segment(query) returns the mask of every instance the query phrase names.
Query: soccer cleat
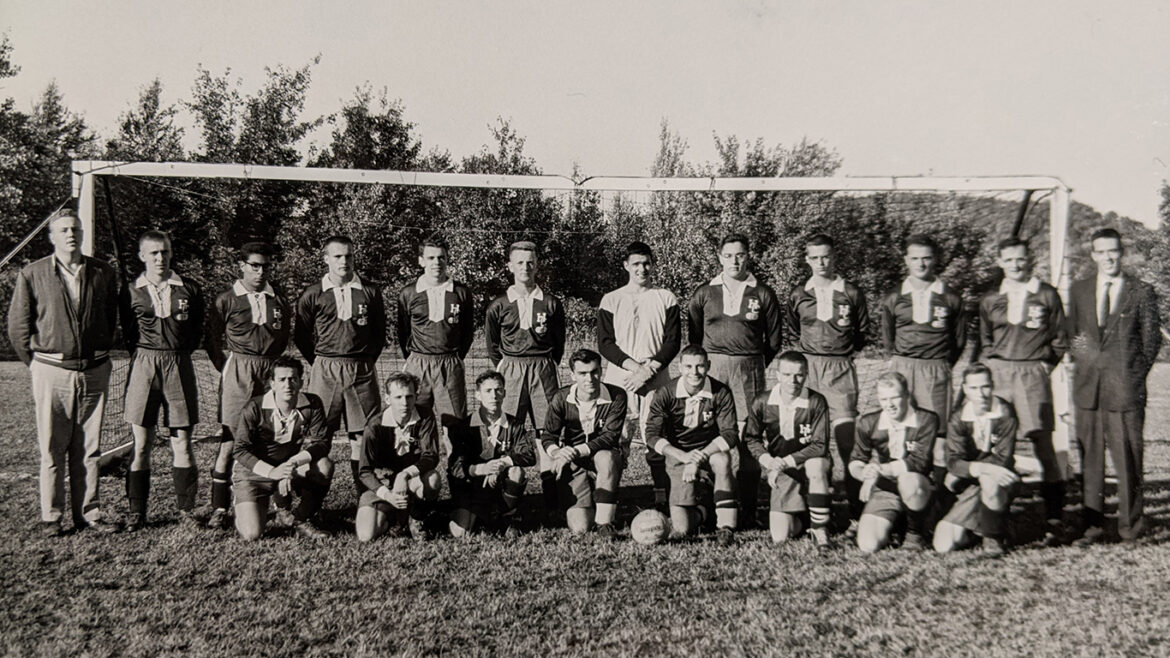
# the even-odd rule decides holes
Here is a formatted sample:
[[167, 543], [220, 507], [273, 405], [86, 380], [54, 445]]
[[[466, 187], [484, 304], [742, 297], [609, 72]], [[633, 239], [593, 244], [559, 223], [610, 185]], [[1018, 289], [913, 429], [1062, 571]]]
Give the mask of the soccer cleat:
[[207, 527], [212, 529], [225, 530], [230, 528], [230, 521], [228, 511], [222, 508], [216, 508], [211, 514], [207, 522]]
[[409, 533], [412, 538], [417, 541], [423, 541], [428, 538], [423, 519], [417, 519], [413, 517], [408, 517], [408, 523]]
[[1062, 545], [1063, 541], [1064, 530], [1062, 522], [1058, 519], [1048, 519], [1046, 523], [1044, 536], [1042, 540], [1043, 545], [1047, 547], [1056, 547]]
[[100, 517], [81, 527], [103, 534], [113, 534], [122, 530], [121, 524], [107, 520], [103, 517]]
[[186, 528], [190, 529], [202, 527], [202, 525], [190, 510], [179, 510], [178, 515], [178, 523], [181, 528]]
[[1104, 532], [1103, 528], [1095, 526], [1088, 526], [1085, 530], [1081, 537], [1080, 537], [1073, 542], [1073, 546], [1081, 548], [1086, 548], [1104, 541]]
[[131, 513], [129, 522], [126, 527], [126, 531], [131, 533], [139, 531], [143, 529], [147, 526], [147, 517], [145, 513]]
[[521, 530], [518, 522], [514, 519], [509, 519], [506, 523], [504, 531], [504, 537], [510, 539], [515, 539], [521, 537]]
[[617, 540], [617, 532], [612, 524], [599, 524], [596, 529], [597, 534], [600, 539], [611, 542]]
[[277, 525], [290, 528], [296, 525], [298, 522], [293, 514], [290, 510], [278, 508], [273, 518], [273, 523]]
[[926, 542], [924, 537], [918, 532], [907, 532], [902, 543], [902, 549], [912, 551], [923, 551], [926, 547]]
[[302, 522], [296, 522], [293, 527], [294, 531], [301, 536], [316, 541], [326, 539], [330, 536], [324, 531], [307, 521]]
[[61, 536], [63, 534], [63, 530], [60, 521], [42, 521], [39, 525], [40, 534], [44, 537], [52, 538]]
[[809, 529], [809, 534], [812, 538], [815, 546], [818, 550], [824, 552], [832, 549], [833, 545], [829, 537], [826, 529], [822, 527], [817, 527]]
[[725, 527], [721, 527], [716, 530], [716, 542], [722, 547], [729, 547], [733, 545], [735, 541], [734, 533], [731, 528]]
[[1002, 541], [996, 538], [990, 537], [983, 537], [982, 541], [981, 550], [982, 555], [993, 558], [1002, 557], [1006, 552], [1006, 547]]
[[859, 527], [859, 522], [855, 519], [851, 519], [848, 526], [843, 533], [843, 537], [847, 542], [852, 543], [856, 541]]

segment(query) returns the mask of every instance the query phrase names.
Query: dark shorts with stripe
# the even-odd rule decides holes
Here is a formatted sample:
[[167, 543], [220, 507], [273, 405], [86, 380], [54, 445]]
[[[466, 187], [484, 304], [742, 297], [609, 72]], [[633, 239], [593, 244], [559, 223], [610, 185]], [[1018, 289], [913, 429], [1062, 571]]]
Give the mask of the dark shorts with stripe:
[[665, 465], [670, 481], [669, 504], [673, 506], [697, 506], [713, 490], [714, 482], [714, 475], [708, 463], [699, 467], [697, 478], [691, 482], [684, 482], [683, 473], [687, 464], [668, 455], [665, 458]]
[[591, 465], [591, 460], [586, 458], [577, 460], [565, 467], [557, 481], [557, 494], [561, 509], [582, 508], [591, 508], [595, 506], [593, 497], [595, 472], [586, 467], [583, 463]]
[[177, 428], [191, 427], [198, 422], [198, 389], [191, 354], [186, 352], [140, 348], [135, 351], [126, 388], [124, 412], [125, 420], [134, 425], [149, 427], [158, 424], [160, 408], [163, 412], [163, 423], [166, 427]]
[[[387, 467], [375, 469], [375, 473], [382, 485], [392, 489], [395, 481], [399, 473], [409, 467], [410, 464], [398, 463]], [[389, 510], [391, 507], [389, 503], [378, 496], [376, 490], [365, 490], [359, 499], [358, 507], [380, 507], [384, 510]], [[425, 485], [426, 480], [434, 469], [428, 471], [420, 472], [418, 476]]]
[[466, 386], [464, 364], [457, 354], [424, 354], [412, 352], [406, 360], [403, 370], [419, 378], [420, 386], [416, 400], [418, 405], [430, 407], [442, 425], [450, 426], [467, 416]]
[[498, 368], [505, 380], [506, 396], [503, 402], [503, 410], [523, 423], [530, 414], [535, 428], [543, 430], [549, 401], [559, 389], [557, 367], [550, 356], [510, 356], [504, 355]]
[[318, 356], [311, 367], [305, 392], [318, 396], [325, 406], [327, 427], [331, 433], [343, 428], [350, 433], [360, 433], [369, 421], [376, 417], [382, 407], [376, 373], [373, 360]]
[[830, 420], [833, 424], [857, 418], [858, 390], [858, 380], [852, 357], [845, 356], [830, 356], [805, 354], [808, 364], [807, 387], [823, 395], [828, 403]]
[[940, 432], [946, 431], [952, 397], [952, 387], [951, 380], [952, 368], [945, 359], [923, 359], [894, 355], [890, 362], [890, 370], [904, 375], [910, 388], [912, 398], [917, 408], [932, 411], [939, 417]]
[[[235, 504], [246, 503], [259, 503], [262, 507], [266, 507], [270, 497], [278, 493], [279, 481], [261, 476], [249, 469], [236, 462], [232, 472], [232, 488]], [[292, 493], [302, 495], [306, 488], [314, 485], [305, 476], [309, 469], [309, 464], [303, 464], [293, 471], [291, 479]]]
[[497, 475], [494, 486], [487, 486], [487, 477], [479, 476], [473, 476], [467, 481], [450, 478], [448, 480], [455, 509], [464, 509], [479, 517], [487, 517], [494, 516], [503, 506], [503, 489], [507, 480], [505, 469]]
[[1051, 433], [1054, 426], [1053, 399], [1048, 365], [1042, 361], [1010, 361], [998, 359], [987, 359], [986, 364], [991, 371], [996, 395], [1012, 403], [1015, 409], [1019, 423], [1019, 433], [1025, 436], [1034, 432]]
[[780, 512], [793, 514], [807, 511], [806, 498], [808, 490], [808, 479], [803, 468], [783, 469], [778, 476], [775, 485], [771, 483], [770, 512]]
[[254, 397], [261, 395], [266, 391], [274, 357], [235, 353], [230, 353], [224, 365], [221, 375], [218, 417], [220, 424], [234, 431], [237, 425], [244, 405]]
[[981, 535], [980, 514], [982, 492], [979, 480], [973, 478], [962, 481], [966, 485], [958, 492], [956, 501], [942, 520]]
[[727, 385], [733, 394], [738, 422], [742, 423], [746, 421], [748, 414], [748, 407], [755, 398], [766, 391], [765, 370], [763, 355], [732, 355], [709, 353], [710, 367], [709, 376]]

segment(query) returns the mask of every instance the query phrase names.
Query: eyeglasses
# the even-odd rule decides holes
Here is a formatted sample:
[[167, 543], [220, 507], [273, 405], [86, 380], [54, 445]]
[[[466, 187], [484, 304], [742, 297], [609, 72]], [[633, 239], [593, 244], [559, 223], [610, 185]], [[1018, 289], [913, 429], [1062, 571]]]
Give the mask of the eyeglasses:
[[252, 271], [257, 272], [272, 269], [272, 263], [262, 262], [245, 261], [244, 264], [248, 266]]

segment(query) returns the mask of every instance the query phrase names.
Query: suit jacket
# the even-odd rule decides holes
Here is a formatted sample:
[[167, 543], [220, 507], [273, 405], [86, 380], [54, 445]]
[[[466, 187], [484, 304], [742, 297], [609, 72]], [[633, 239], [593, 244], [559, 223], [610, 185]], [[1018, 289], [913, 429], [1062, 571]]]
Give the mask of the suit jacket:
[[1146, 377], [1158, 354], [1161, 345], [1160, 322], [1156, 293], [1149, 284], [1124, 273], [1122, 289], [1114, 310], [1103, 329], [1097, 328], [1096, 277], [1075, 282], [1071, 289], [1067, 316], [1070, 356], [1075, 363], [1073, 398], [1077, 408], [1124, 411], [1144, 408], [1146, 401]]

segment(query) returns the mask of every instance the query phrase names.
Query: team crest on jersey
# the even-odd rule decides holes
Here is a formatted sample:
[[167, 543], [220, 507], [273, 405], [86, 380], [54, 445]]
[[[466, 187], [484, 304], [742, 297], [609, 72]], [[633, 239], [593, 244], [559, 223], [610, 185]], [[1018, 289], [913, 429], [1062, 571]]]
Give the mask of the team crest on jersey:
[[746, 298], [747, 306], [747, 310], [745, 314], [745, 319], [754, 321], [759, 318], [760, 306], [760, 300], [757, 298]]
[[369, 315], [368, 304], [364, 303], [357, 303], [356, 308], [355, 321], [358, 326], [366, 326], [369, 321]]
[[714, 418], [714, 413], [713, 409], [709, 408], [704, 408], [701, 413], [702, 423], [706, 424], [712, 422]]
[[453, 303], [449, 305], [449, 312], [447, 318], [447, 322], [450, 324], [458, 324], [461, 309], [461, 305], [457, 303]]
[[942, 329], [946, 328], [949, 315], [949, 308], [944, 306], [935, 306], [932, 310], [933, 320], [930, 325], [935, 328]]
[[534, 318], [533, 329], [536, 334], [542, 336], [547, 333], [548, 329], [547, 322], [547, 312], [536, 312]]
[[799, 435], [799, 439], [802, 444], [809, 444], [812, 440], [812, 427], [810, 423], [800, 423], [798, 429]]
[[838, 317], [837, 323], [839, 326], [846, 327], [851, 324], [851, 305], [844, 303], [837, 305]]
[[1043, 329], [1045, 322], [1046, 310], [1044, 306], [1037, 304], [1029, 304], [1027, 308], [1027, 319], [1024, 325], [1030, 329]]
[[273, 319], [272, 324], [272, 328], [275, 330], [280, 330], [282, 327], [282, 310], [278, 307], [274, 307], [272, 310], [272, 315]]
[[185, 297], [179, 297], [176, 299], [177, 307], [174, 317], [177, 321], [186, 321], [189, 317], [189, 299]]

